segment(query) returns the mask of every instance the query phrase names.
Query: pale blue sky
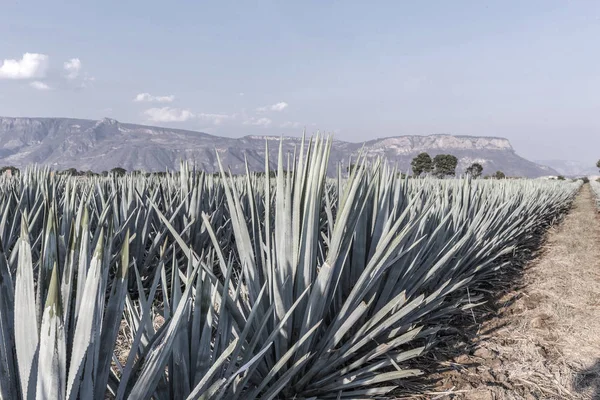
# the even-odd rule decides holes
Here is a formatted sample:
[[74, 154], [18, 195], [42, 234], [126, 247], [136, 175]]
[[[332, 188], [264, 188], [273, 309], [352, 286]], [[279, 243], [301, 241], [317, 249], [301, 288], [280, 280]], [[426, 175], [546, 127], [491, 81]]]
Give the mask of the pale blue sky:
[[[393, 135], [443, 133], [508, 137], [520, 154], [533, 159], [572, 159], [592, 162], [600, 157], [600, 1], [541, 0], [515, 1], [237, 1], [78, 1], [4, 0], [0, 6], [0, 116], [63, 116], [95, 119], [107, 116], [123, 121], [193, 129], [236, 138], [247, 134], [300, 135], [302, 130], [335, 132], [338, 139], [357, 141]], [[36, 54], [22, 62], [24, 53]], [[154, 101], [132, 101], [140, 93], [142, 99]], [[67, 70], [64, 63], [77, 58]]]

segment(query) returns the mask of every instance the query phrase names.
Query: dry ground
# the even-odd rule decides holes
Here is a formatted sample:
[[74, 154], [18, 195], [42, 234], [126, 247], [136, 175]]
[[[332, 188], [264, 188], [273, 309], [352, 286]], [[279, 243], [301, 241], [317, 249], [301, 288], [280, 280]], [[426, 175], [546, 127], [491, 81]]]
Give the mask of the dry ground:
[[595, 208], [590, 188], [586, 184], [575, 200], [572, 209], [558, 226], [550, 230], [541, 255], [529, 264], [524, 271], [519, 287], [503, 295], [494, 316], [479, 325], [476, 337], [467, 347], [471, 350], [445, 364], [451, 367], [437, 377], [437, 387], [428, 394], [426, 398], [475, 400], [510, 399], [600, 399], [600, 218]]

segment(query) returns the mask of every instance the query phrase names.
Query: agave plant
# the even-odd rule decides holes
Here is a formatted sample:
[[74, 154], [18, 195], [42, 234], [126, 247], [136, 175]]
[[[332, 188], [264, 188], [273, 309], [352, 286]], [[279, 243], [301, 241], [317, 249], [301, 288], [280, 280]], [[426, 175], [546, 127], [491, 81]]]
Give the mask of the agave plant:
[[591, 188], [596, 198], [596, 201], [598, 210], [600, 210], [600, 181], [596, 180], [591, 180], [590, 183]]

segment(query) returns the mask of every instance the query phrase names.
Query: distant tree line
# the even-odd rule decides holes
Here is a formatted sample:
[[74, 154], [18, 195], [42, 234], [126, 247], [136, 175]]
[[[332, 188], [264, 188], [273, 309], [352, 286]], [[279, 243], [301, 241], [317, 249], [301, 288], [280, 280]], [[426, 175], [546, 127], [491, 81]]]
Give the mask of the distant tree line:
[[[171, 173], [178, 175], [179, 171], [175, 171], [169, 172], [165, 171], [147, 172], [139, 170], [128, 171], [124, 168], [120, 167], [115, 167], [108, 171], [103, 171], [99, 173], [90, 170], [86, 171], [80, 171], [74, 168], [70, 168], [60, 171], [55, 172], [60, 175], [77, 176], [101, 176], [105, 177], [112, 176], [123, 176], [128, 173], [131, 175], [137, 175], [149, 177], [150, 176], [165, 176]], [[221, 176], [220, 172], [211, 173], [209, 172], [204, 172], [207, 175]], [[270, 176], [275, 176], [276, 172], [274, 171], [270, 171]], [[256, 175], [265, 175], [264, 172], [257, 172]], [[226, 172], [227, 177], [232, 174]]]
[[[119, 167], [115, 167], [109, 171], [102, 171], [101, 173], [97, 173], [93, 171], [89, 170], [83, 171], [78, 170], [75, 168], [69, 168], [61, 171], [57, 171], [57, 174], [61, 175], [74, 176], [84, 176], [88, 177], [97, 176], [107, 176], [112, 175], [121, 176], [126, 174], [128, 172], [123, 168]], [[142, 173], [139, 171], [133, 171], [133, 173]]]
[[[447, 154], [441, 154], [437, 155], [432, 159], [428, 153], [422, 152], [412, 159], [411, 165], [413, 176], [431, 175], [441, 178], [448, 176], [455, 176], [458, 160], [455, 156]], [[80, 171], [75, 168], [70, 168], [57, 173], [72, 176], [122, 176], [126, 174], [127, 170], [121, 167], [116, 167], [108, 171], [104, 171], [97, 173], [90, 170], [84, 171]], [[465, 170], [465, 174], [473, 178], [480, 178], [483, 173], [483, 166], [479, 163], [473, 163]], [[164, 171], [158, 172], [144, 172], [137, 170], [130, 172], [135, 175], [156, 176], [163, 176], [168, 173]], [[8, 171], [13, 175], [19, 174], [20, 170], [17, 167], [11, 166], [0, 167], [0, 176], [4, 174]], [[505, 179], [506, 175], [501, 171], [497, 171], [493, 174], [484, 176], [484, 179]], [[355, 163], [346, 168], [348, 172], [352, 172], [356, 167]], [[276, 177], [276, 171], [272, 170], [268, 172], [271, 178]], [[266, 172], [253, 172], [258, 176], [264, 176]], [[556, 179], [561, 180], [565, 180], [565, 176], [559, 175]], [[600, 169], [600, 159], [595, 166]], [[405, 177], [405, 174], [399, 172], [399, 176]], [[587, 177], [583, 177], [584, 182], [588, 181]], [[212, 175], [221, 175], [217, 172]], [[283, 172], [287, 174], [288, 170]]]

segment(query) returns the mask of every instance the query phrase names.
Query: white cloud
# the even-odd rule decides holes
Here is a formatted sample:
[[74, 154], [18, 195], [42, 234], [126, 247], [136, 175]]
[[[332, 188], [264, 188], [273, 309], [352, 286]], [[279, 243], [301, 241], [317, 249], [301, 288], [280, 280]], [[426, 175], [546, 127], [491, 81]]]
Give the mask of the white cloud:
[[44, 91], [52, 89], [46, 83], [39, 81], [34, 81], [30, 83], [30, 85], [31, 87], [37, 90], [41, 90]]
[[252, 117], [244, 121], [244, 125], [248, 125], [261, 126], [267, 127], [271, 125], [272, 124], [272, 120], [264, 117], [260, 118], [258, 118]]
[[257, 108], [258, 112], [275, 111], [279, 112], [282, 111], [288, 107], [288, 103], [284, 102], [278, 102], [278, 103], [268, 106], [261, 107]]
[[301, 123], [300, 122], [296, 122], [286, 121], [279, 126], [282, 128], [292, 128], [296, 129], [301, 127]]
[[215, 125], [219, 125], [226, 120], [235, 119], [236, 115], [220, 114], [202, 113], [195, 116], [199, 119], [203, 119], [202, 120], [208, 121]]
[[43, 78], [45, 77], [48, 64], [48, 56], [43, 54], [33, 53], [25, 53], [20, 60], [10, 59], [5, 59], [0, 67], [0, 79], [24, 79]]
[[141, 94], [137, 94], [133, 101], [136, 102], [151, 102], [166, 103], [170, 103], [174, 101], [175, 97], [174, 95], [160, 96], [154, 96], [148, 93], [139, 93]]
[[161, 108], [152, 108], [143, 112], [148, 117], [150, 121], [155, 122], [183, 122], [191, 119], [195, 117], [195, 116], [191, 111], [187, 110], [168, 107]]
[[64, 61], [63, 67], [67, 75], [66, 75], [68, 79], [76, 79], [79, 75], [80, 71], [82, 67], [82, 64], [79, 58], [73, 58], [69, 60], [65, 62]]
[[288, 104], [285, 102], [280, 102], [271, 106], [271, 110], [274, 111], [281, 111], [288, 107]]
[[240, 92], [239, 95], [241, 97], [245, 95], [245, 93], [244, 92]]

